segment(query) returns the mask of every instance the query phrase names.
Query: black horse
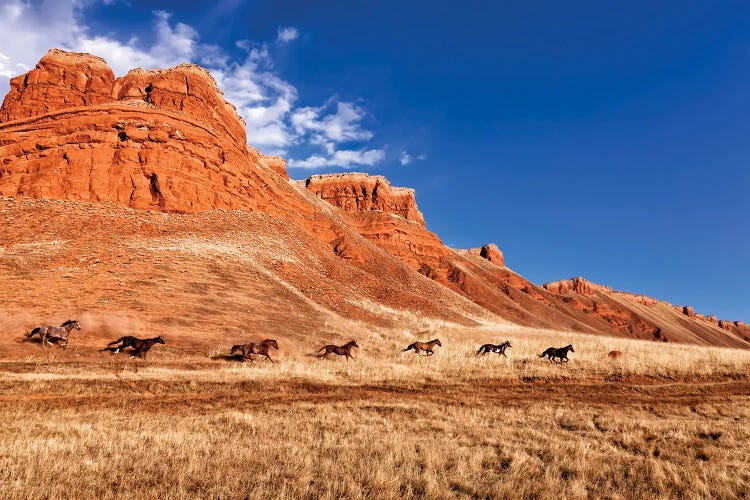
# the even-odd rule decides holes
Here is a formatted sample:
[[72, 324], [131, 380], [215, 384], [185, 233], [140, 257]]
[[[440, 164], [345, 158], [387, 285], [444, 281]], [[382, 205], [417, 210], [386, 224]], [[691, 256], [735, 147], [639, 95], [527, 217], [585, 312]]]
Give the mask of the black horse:
[[[555, 363], [561, 364], [569, 361], [567, 356], [569, 352], [575, 352], [572, 345], [568, 345], [561, 348], [555, 348], [551, 347], [544, 351], [539, 357], [548, 357], [549, 361]], [[554, 357], [560, 359], [559, 363], [554, 361]]]
[[[146, 354], [156, 343], [165, 344], [165, 341], [160, 336], [149, 339], [141, 339], [131, 336], [124, 336], [114, 341], [110, 342], [104, 350], [108, 350], [114, 353], [118, 353], [125, 348], [132, 347], [131, 358], [137, 356], [146, 359]], [[119, 347], [114, 345], [120, 343]]]

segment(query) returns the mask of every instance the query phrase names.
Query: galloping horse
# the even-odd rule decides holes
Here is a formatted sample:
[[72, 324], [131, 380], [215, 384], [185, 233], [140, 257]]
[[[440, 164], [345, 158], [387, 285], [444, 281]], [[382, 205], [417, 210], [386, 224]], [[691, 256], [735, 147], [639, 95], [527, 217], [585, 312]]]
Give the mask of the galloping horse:
[[341, 346], [333, 345], [326, 345], [321, 348], [317, 351], [318, 353], [324, 350], [326, 352], [319, 356], [319, 358], [327, 358], [328, 355], [332, 353], [346, 356], [347, 363], [349, 358], [355, 361], [357, 360], [351, 356], [352, 348], [356, 347], [359, 348], [358, 344], [353, 340]]
[[[138, 356], [145, 359], [147, 353], [155, 343], [165, 344], [165, 342], [160, 336], [149, 339], [141, 339], [131, 336], [124, 336], [114, 341], [110, 342], [104, 350], [110, 350], [114, 353], [118, 353], [122, 350], [128, 347], [132, 347], [131, 358]], [[118, 343], [122, 343], [118, 346], [113, 346]]]
[[570, 345], [560, 348], [555, 348], [551, 347], [544, 351], [539, 357], [548, 357], [550, 362], [557, 363], [553, 358], [559, 358], [560, 360], [559, 364], [569, 361], [567, 357], [568, 352], [575, 352], [572, 345]]
[[266, 339], [259, 343], [253, 343], [241, 344], [232, 346], [230, 353], [230, 356], [234, 356], [237, 351], [241, 355], [241, 359], [249, 359], [253, 362], [251, 355], [254, 354], [264, 355], [268, 360], [274, 363], [273, 359], [269, 356], [269, 348], [273, 347], [274, 349], [278, 350], [279, 348], [276, 340], [272, 339]]
[[59, 347], [69, 347], [69, 334], [73, 329], [82, 330], [77, 320], [68, 320], [59, 327], [51, 326], [43, 326], [34, 328], [31, 332], [25, 334], [27, 338], [30, 338], [37, 333], [41, 338], [42, 347], [44, 347], [45, 343], [51, 344], [50, 340], [63, 342]]
[[498, 353], [500, 355], [507, 357], [505, 353], [506, 349], [512, 347], [509, 341], [505, 341], [504, 343], [499, 345], [489, 344], [485, 344], [481, 346], [477, 352], [477, 354], [481, 354], [483, 355], [490, 352]]
[[428, 342], [415, 342], [409, 345], [404, 351], [405, 352], [413, 349], [418, 356], [421, 350], [426, 352], [426, 356], [430, 356], [434, 354], [433, 349], [436, 345], [443, 347], [439, 339], [435, 339]]

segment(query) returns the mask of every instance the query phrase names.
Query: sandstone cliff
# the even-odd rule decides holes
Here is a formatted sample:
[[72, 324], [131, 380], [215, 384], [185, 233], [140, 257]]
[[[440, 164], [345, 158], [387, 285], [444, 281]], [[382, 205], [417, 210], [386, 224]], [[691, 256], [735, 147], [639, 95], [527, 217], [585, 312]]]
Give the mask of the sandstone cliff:
[[306, 188], [322, 199], [335, 206], [349, 212], [363, 212], [380, 211], [388, 214], [397, 215], [407, 220], [419, 223], [424, 226], [425, 222], [422, 214], [417, 207], [414, 190], [408, 188], [392, 187], [387, 179], [381, 176], [372, 176], [361, 173], [345, 173], [341, 174], [314, 175], [306, 180]]

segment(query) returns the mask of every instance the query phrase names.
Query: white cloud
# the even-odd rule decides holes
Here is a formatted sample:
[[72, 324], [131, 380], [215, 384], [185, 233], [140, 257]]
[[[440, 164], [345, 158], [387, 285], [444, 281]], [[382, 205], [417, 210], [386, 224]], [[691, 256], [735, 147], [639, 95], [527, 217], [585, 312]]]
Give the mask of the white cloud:
[[359, 166], [372, 166], [383, 161], [385, 154], [383, 149], [375, 149], [363, 150], [342, 150], [330, 152], [326, 155], [313, 155], [303, 160], [290, 159], [287, 165], [291, 168], [310, 169], [317, 169], [327, 167], [337, 167], [347, 169]]
[[298, 134], [312, 133], [315, 138], [320, 141], [328, 140], [338, 143], [352, 141], [364, 141], [372, 139], [373, 133], [363, 128], [361, 122], [364, 117], [364, 109], [347, 102], [336, 102], [337, 109], [335, 114], [325, 114], [331, 103], [317, 108], [313, 107], [305, 107], [294, 112], [291, 117], [291, 122]]
[[404, 166], [409, 164], [416, 160], [426, 160], [426, 154], [420, 154], [414, 157], [406, 151], [402, 151], [399, 160], [400, 164]]
[[299, 30], [294, 27], [279, 27], [277, 33], [277, 42], [284, 44], [289, 43], [299, 38]]
[[[153, 25], [154, 41], [147, 45], [136, 37], [120, 40], [109, 34], [94, 33], [85, 21], [85, 10], [97, 0], [0, 0], [0, 86], [0, 96], [8, 92], [10, 78], [27, 71], [52, 47], [91, 53], [104, 58], [118, 77], [135, 67], [148, 69], [170, 67], [185, 62], [194, 62], [207, 67], [228, 99], [247, 123], [248, 142], [264, 151], [275, 154], [284, 154], [292, 148], [306, 149], [308, 158], [304, 160], [289, 160], [289, 164], [300, 168], [372, 166], [384, 160], [384, 151], [362, 146], [337, 150], [337, 144], [354, 142], [367, 143], [374, 135], [361, 124], [367, 113], [359, 106], [333, 98], [320, 107], [297, 107], [298, 91], [294, 86], [276, 74], [268, 45], [238, 40], [237, 46], [245, 50], [244, 58], [232, 58], [218, 46], [201, 43], [199, 34], [192, 26], [173, 20], [170, 12], [154, 11]], [[289, 43], [300, 36], [298, 28], [283, 27], [278, 29], [277, 38], [278, 43]]]

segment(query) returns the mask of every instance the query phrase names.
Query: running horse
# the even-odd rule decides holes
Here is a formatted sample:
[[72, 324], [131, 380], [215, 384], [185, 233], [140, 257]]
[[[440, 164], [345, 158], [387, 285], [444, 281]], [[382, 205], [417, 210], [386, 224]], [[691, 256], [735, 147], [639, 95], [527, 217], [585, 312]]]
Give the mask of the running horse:
[[[154, 344], [165, 344], [165, 342], [160, 336], [148, 339], [141, 339], [131, 336], [124, 336], [114, 341], [110, 342], [104, 350], [109, 350], [114, 353], [118, 353], [126, 348], [132, 347], [131, 358], [137, 356], [145, 359], [148, 351], [152, 348]], [[120, 343], [119, 347], [114, 345]]]
[[34, 335], [38, 334], [41, 338], [42, 348], [46, 343], [51, 345], [50, 340], [57, 342], [62, 341], [64, 342], [58, 346], [61, 347], [69, 347], [69, 336], [72, 330], [82, 330], [77, 320], [67, 320], [59, 327], [51, 326], [43, 326], [34, 328], [31, 332], [25, 334], [27, 338], [31, 338]]
[[435, 339], [428, 342], [415, 342], [409, 345], [404, 351], [405, 352], [413, 349], [416, 354], [420, 356], [420, 351], [426, 351], [426, 356], [430, 356], [434, 354], [433, 348], [436, 346], [442, 346], [442, 345], [439, 339]]
[[548, 357], [550, 362], [557, 363], [554, 358], [560, 359], [559, 364], [569, 361], [567, 356], [569, 352], [575, 352], [572, 345], [568, 345], [561, 348], [555, 348], [551, 347], [544, 351], [539, 357]]
[[360, 348], [359, 347], [355, 340], [353, 340], [341, 346], [333, 345], [326, 345], [321, 348], [317, 351], [319, 353], [325, 350], [324, 354], [318, 356], [320, 359], [325, 358], [332, 353], [345, 356], [348, 363], [349, 358], [355, 361], [357, 360], [351, 356], [351, 352], [354, 347]]
[[508, 357], [505, 353], [506, 349], [512, 347], [509, 341], [506, 341], [502, 344], [497, 345], [493, 344], [485, 344], [481, 346], [477, 352], [477, 354], [481, 354], [483, 355], [490, 352], [496, 353], [505, 357]]
[[271, 347], [277, 350], [279, 349], [276, 339], [266, 339], [259, 343], [252, 343], [233, 345], [230, 353], [230, 357], [235, 356], [236, 352], [241, 355], [240, 360], [248, 359], [252, 362], [254, 362], [251, 356], [253, 354], [264, 355], [270, 362], [275, 363], [269, 354], [269, 350]]

